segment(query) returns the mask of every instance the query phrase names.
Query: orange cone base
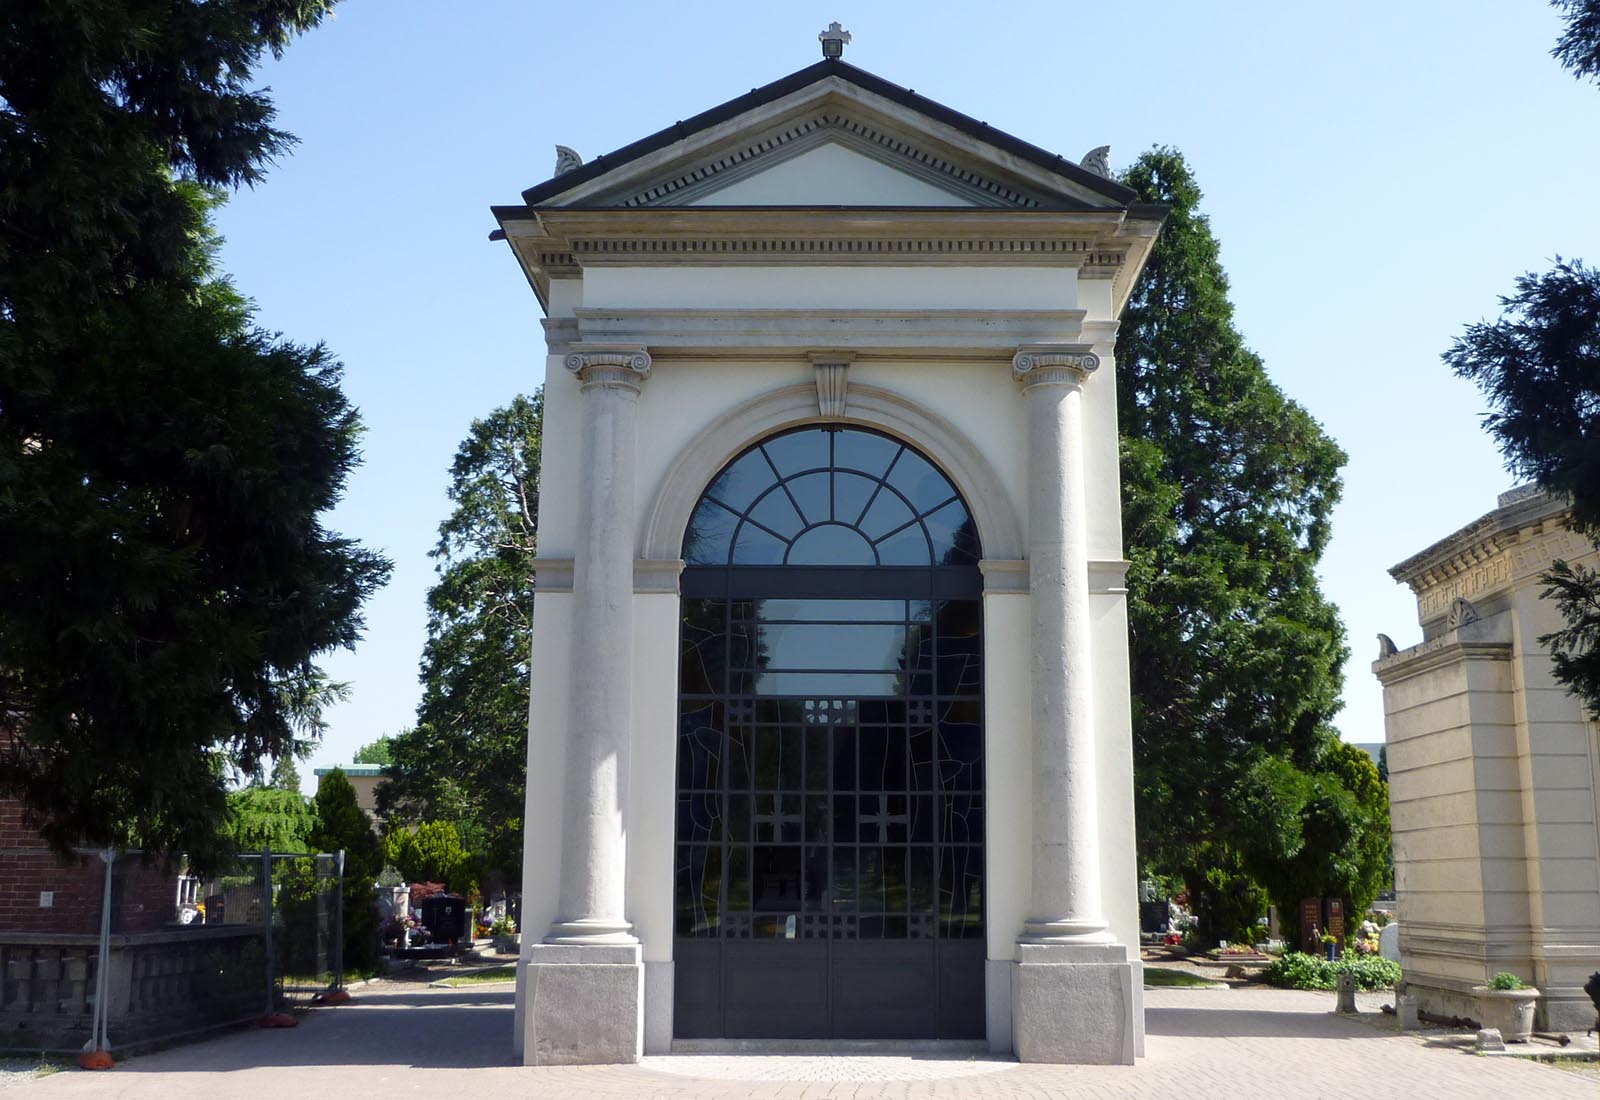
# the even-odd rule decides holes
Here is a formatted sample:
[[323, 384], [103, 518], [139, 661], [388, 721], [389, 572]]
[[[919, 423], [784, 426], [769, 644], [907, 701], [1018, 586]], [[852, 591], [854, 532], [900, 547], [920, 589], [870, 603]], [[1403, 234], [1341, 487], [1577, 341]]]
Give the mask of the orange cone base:
[[292, 1028], [297, 1026], [298, 1020], [290, 1013], [272, 1013], [261, 1018], [258, 1025], [264, 1028]]
[[351, 996], [344, 988], [325, 991], [312, 999], [318, 1004], [327, 1006], [345, 1004], [351, 1002]]
[[76, 1059], [77, 1063], [83, 1070], [107, 1070], [114, 1067], [115, 1062], [111, 1054], [106, 1051], [81, 1052]]

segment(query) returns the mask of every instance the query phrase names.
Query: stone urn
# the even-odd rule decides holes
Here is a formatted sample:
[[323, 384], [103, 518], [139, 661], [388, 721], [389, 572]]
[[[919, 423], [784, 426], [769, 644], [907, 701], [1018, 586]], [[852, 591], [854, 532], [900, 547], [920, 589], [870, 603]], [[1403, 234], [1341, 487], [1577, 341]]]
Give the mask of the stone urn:
[[1535, 1011], [1540, 994], [1538, 989], [1531, 987], [1511, 990], [1495, 989], [1485, 986], [1477, 986], [1472, 989], [1477, 1002], [1482, 1028], [1497, 1028], [1505, 1042], [1526, 1042], [1532, 1034]]
[[495, 933], [492, 938], [492, 943], [494, 951], [499, 954], [517, 954], [520, 950], [520, 935], [516, 933]]

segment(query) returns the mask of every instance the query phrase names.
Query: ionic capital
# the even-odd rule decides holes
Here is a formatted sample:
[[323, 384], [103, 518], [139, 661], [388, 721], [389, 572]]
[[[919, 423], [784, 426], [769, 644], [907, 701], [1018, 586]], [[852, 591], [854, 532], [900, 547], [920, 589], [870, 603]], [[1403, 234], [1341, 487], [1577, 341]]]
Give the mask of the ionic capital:
[[644, 347], [589, 346], [574, 348], [565, 358], [564, 365], [578, 380], [584, 390], [596, 387], [609, 388], [624, 388], [638, 394], [642, 383], [651, 373], [652, 359]]
[[1019, 348], [1013, 358], [1013, 375], [1025, 388], [1049, 384], [1080, 385], [1100, 366], [1100, 358], [1086, 345], [1035, 345]]

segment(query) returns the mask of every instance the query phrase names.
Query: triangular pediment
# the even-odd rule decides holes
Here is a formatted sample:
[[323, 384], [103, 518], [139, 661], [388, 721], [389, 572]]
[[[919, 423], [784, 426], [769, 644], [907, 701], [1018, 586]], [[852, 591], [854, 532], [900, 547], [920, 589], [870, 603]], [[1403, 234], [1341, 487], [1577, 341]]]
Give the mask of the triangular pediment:
[[756, 161], [752, 171], [707, 179], [707, 189], [696, 195], [679, 197], [680, 204], [700, 206], [962, 206], [992, 205], [969, 193], [975, 189], [959, 179], [940, 180], [938, 173], [910, 171], [886, 158], [876, 157], [833, 140], [804, 149], [787, 158]]
[[569, 207], [808, 206], [866, 206], [1088, 210], [1124, 209], [1132, 193], [1061, 156], [1054, 155], [841, 63], [824, 63], [566, 172], [523, 193], [529, 206]]

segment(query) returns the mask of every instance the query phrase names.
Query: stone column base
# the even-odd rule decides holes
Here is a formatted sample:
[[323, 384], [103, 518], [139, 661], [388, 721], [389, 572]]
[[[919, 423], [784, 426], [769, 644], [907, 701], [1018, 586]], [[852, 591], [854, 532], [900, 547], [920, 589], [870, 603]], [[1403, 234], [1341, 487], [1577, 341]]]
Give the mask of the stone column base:
[[1021, 1062], [1133, 1065], [1137, 1053], [1142, 1022], [1136, 1019], [1140, 1002], [1140, 967], [1129, 961], [1123, 945], [1029, 944], [1018, 944], [1012, 980], [1012, 1022], [1015, 1054]]
[[643, 1034], [643, 967], [640, 945], [579, 946], [539, 944], [527, 948], [522, 971], [525, 993], [523, 1060], [525, 1065], [561, 1065], [635, 1063], [641, 1057]]

